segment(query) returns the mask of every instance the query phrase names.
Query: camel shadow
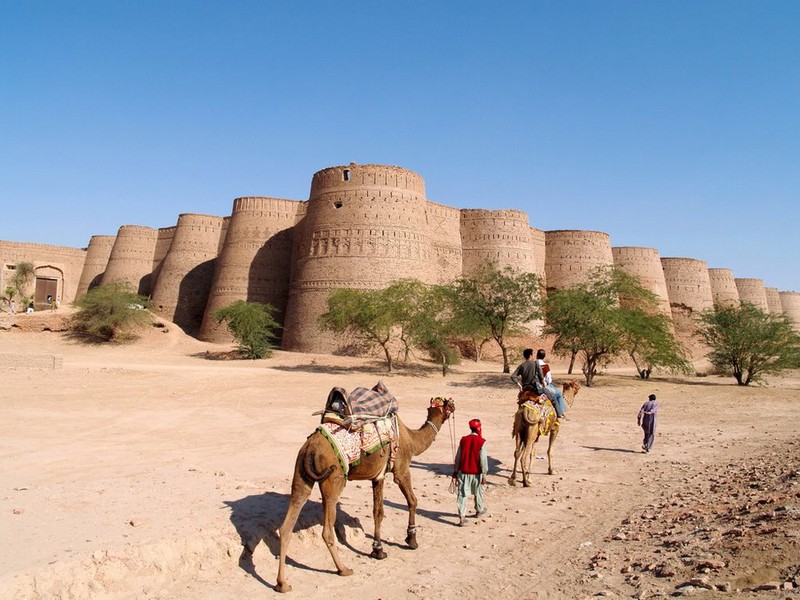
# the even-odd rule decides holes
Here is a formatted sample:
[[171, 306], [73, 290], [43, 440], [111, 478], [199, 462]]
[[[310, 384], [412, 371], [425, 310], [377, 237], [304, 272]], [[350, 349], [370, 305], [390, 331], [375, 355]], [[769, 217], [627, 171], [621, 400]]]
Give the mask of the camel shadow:
[[[239, 559], [239, 567], [265, 586], [274, 589], [275, 585], [268, 582], [257, 572], [253, 559], [253, 553], [262, 541], [273, 556], [278, 557], [280, 553], [280, 542], [278, 530], [288, 509], [290, 495], [273, 492], [266, 492], [258, 495], [252, 495], [236, 500], [227, 500], [223, 502], [231, 509], [230, 520], [240, 537], [243, 549]], [[309, 499], [303, 508], [294, 529], [294, 535], [303, 536], [313, 536], [312, 528], [321, 528], [323, 521], [322, 503]], [[346, 527], [363, 529], [359, 519], [352, 517], [337, 507], [337, 515], [335, 532], [338, 542], [354, 553], [363, 556], [369, 556], [366, 552], [357, 549], [350, 544], [346, 536]], [[322, 573], [336, 573], [336, 570], [324, 570], [309, 566], [287, 556], [287, 563], [299, 569]]]
[[[411, 468], [418, 469], [431, 472], [437, 475], [443, 475], [448, 476], [452, 474], [454, 465], [451, 463], [425, 463], [413, 460], [410, 463]], [[488, 467], [488, 475], [496, 475], [503, 471], [510, 472], [507, 467], [500, 467], [503, 463], [498, 459], [491, 456], [487, 457]]]
[[595, 451], [619, 452], [620, 453], [636, 453], [638, 451], [625, 448], [609, 448], [603, 447], [585, 446], [581, 446], [584, 448]]

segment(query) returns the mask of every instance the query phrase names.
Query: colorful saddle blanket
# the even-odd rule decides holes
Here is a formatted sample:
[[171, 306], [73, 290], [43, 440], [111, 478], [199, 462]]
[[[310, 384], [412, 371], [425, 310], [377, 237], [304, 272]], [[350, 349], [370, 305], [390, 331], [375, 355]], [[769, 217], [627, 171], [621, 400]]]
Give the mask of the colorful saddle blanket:
[[359, 464], [363, 455], [369, 455], [379, 450], [389, 452], [389, 463], [386, 471], [390, 471], [397, 451], [399, 435], [396, 414], [389, 417], [364, 423], [358, 430], [353, 430], [347, 426], [328, 421], [319, 425], [317, 429], [328, 441], [334, 450], [344, 473], [346, 478], [350, 468]]
[[323, 414], [322, 422], [336, 423], [351, 429], [358, 429], [366, 423], [386, 418], [397, 412], [399, 406], [396, 398], [388, 390], [383, 382], [379, 381], [373, 388], [357, 387], [348, 394], [343, 388], [334, 387], [329, 394]]
[[540, 398], [545, 398], [544, 402], [534, 401], [525, 401], [520, 405], [520, 409], [523, 413], [523, 419], [529, 425], [534, 426], [538, 426], [540, 435], [546, 435], [557, 421], [557, 414], [550, 400], [543, 396]]

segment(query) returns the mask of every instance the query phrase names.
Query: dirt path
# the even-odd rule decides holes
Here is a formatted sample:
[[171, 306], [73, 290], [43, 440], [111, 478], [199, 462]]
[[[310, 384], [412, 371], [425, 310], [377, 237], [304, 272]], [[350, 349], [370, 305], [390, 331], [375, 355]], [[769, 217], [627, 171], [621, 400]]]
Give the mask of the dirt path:
[[[430, 396], [444, 395], [456, 398], [455, 437], [466, 434], [469, 418], [481, 417], [492, 465], [487, 494], [490, 514], [464, 528], [455, 527], [455, 498], [447, 492], [453, 447], [447, 428], [412, 467], [414, 486], [420, 501], [418, 551], [404, 548], [406, 519], [404, 499], [395, 483], [387, 483], [384, 529], [389, 557], [382, 562], [370, 559], [372, 525], [370, 484], [350, 482], [341, 501], [339, 534], [343, 557], [356, 572], [349, 578], [337, 577], [321, 536], [319, 493], [315, 491], [297, 526], [290, 553], [291, 597], [307, 599], [488, 598], [644, 597], [703, 591], [716, 585], [726, 597], [777, 593], [736, 591], [792, 581], [799, 567], [800, 451], [795, 430], [800, 414], [800, 381], [795, 377], [772, 382], [772, 388], [740, 388], [716, 377], [637, 381], [628, 370], [600, 378], [598, 387], [581, 390], [557, 443], [555, 476], [546, 476], [546, 460], [534, 460], [533, 488], [510, 487], [507, 482], [513, 456], [511, 420], [515, 405], [513, 387], [496, 365], [465, 363], [445, 379], [432, 367], [416, 366], [385, 377], [380, 363], [358, 359], [278, 353], [270, 361], [209, 361], [222, 348], [198, 342], [174, 331], [154, 332], [133, 346], [111, 348], [79, 346], [57, 333], [2, 332], [0, 353], [63, 356], [62, 368], [14, 367], [3, 369], [0, 420], [0, 589], [0, 598], [156, 598], [171, 599], [271, 597], [277, 569], [277, 529], [286, 507], [294, 456], [319, 419], [310, 414], [321, 407], [331, 386], [373, 385], [381, 377], [401, 402], [401, 417], [411, 428], [422, 425]], [[650, 391], [663, 403], [654, 453], [642, 455], [635, 413]], [[240, 561], [243, 540], [258, 543], [251, 561]]]

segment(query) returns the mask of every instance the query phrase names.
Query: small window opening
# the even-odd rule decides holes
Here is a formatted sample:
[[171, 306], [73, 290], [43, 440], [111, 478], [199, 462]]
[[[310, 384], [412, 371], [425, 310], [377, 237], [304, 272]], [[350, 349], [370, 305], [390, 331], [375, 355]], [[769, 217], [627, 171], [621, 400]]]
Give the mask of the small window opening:
[[341, 208], [343, 205], [344, 204], [340, 201], [335, 201], [334, 203], [334, 207], [337, 209]]
[[345, 169], [343, 172], [343, 177], [344, 181], [349, 181], [350, 179], [350, 171], [349, 169]]

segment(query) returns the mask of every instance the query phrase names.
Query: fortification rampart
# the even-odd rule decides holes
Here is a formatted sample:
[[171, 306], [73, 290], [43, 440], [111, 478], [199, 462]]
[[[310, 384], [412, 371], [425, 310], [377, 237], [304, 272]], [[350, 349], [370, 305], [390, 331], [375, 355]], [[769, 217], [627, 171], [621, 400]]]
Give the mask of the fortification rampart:
[[424, 182], [418, 174], [395, 167], [352, 164], [323, 170], [314, 175], [306, 215], [298, 225], [293, 252], [293, 270], [284, 330], [283, 345], [285, 349], [305, 351], [319, 350], [335, 344], [333, 336], [321, 336], [317, 329], [317, 319], [325, 310], [330, 292], [337, 287], [364, 289], [382, 287], [395, 279], [413, 277], [427, 283], [437, 283], [439, 273], [426, 219], [427, 202], [424, 193]]
[[676, 309], [688, 311], [689, 314], [713, 308], [713, 299], [707, 265], [706, 261], [690, 258], [667, 257], [661, 259], [670, 304], [673, 310], [673, 316]]
[[769, 313], [776, 315], [779, 315], [783, 313], [783, 310], [780, 298], [779, 290], [777, 288], [767, 287], [765, 289]]
[[612, 252], [614, 264], [624, 271], [638, 278], [644, 287], [655, 294], [660, 300], [659, 309], [664, 315], [671, 316], [671, 310], [666, 282], [658, 250], [652, 248], [634, 247], [613, 247]]
[[710, 268], [708, 271], [712, 294], [712, 298], [715, 306], [726, 307], [738, 307], [740, 303], [739, 295], [733, 272], [729, 269], [721, 268]]
[[514, 210], [498, 210], [464, 209], [461, 213], [461, 240], [463, 257], [462, 264], [463, 274], [467, 276], [474, 274], [481, 265], [488, 261], [492, 261], [500, 268], [510, 267], [526, 272], [536, 272], [536, 268], [530, 228], [526, 212]]
[[461, 275], [463, 256], [460, 231], [461, 211], [458, 209], [431, 202], [426, 202], [426, 219], [428, 227], [427, 235], [431, 241], [433, 263], [435, 270], [435, 282], [441, 284], [449, 283]]
[[131, 225], [122, 225], [119, 230], [102, 279], [103, 286], [112, 283], [126, 283], [137, 293], [147, 296], [151, 294], [153, 264], [158, 236], [158, 230], [150, 227]]
[[90, 239], [78, 286], [75, 297], [77, 299], [84, 295], [88, 290], [100, 284], [116, 239], [115, 235], [95, 235]]
[[36, 243], [0, 241], [0, 293], [6, 289], [14, 275], [16, 264], [29, 261], [34, 267], [34, 279], [26, 293], [34, 298], [36, 303], [40, 305], [45, 303], [46, 295], [51, 294], [59, 303], [71, 303], [75, 298], [87, 251], [83, 249]]
[[234, 200], [232, 214], [226, 232], [222, 250], [217, 260], [200, 331], [200, 339], [220, 342], [229, 341], [231, 337], [226, 327], [219, 325], [213, 315], [215, 311], [239, 300], [271, 304], [278, 309], [277, 320], [282, 321], [286, 306], [290, 274], [292, 231], [302, 202], [284, 199], [265, 197], [244, 197]]
[[609, 235], [604, 232], [576, 230], [553, 230], [545, 232], [545, 268], [547, 289], [565, 289], [586, 283], [595, 269], [602, 266], [610, 266], [614, 264]]
[[735, 282], [739, 296], [741, 302], [747, 302], [768, 313], [769, 309], [763, 280], [752, 278], [735, 278]]
[[207, 302], [214, 271], [214, 266], [222, 236], [224, 219], [221, 217], [197, 214], [181, 214], [173, 231], [169, 248], [160, 264], [158, 275], [152, 296], [152, 303], [155, 311], [165, 318], [174, 322], [187, 331], [195, 332], [199, 329]]
[[783, 314], [793, 321], [797, 330], [800, 331], [800, 293], [789, 291], [781, 291], [779, 293]]
[[291, 350], [332, 351], [340, 341], [317, 330], [317, 317], [326, 310], [327, 298], [335, 288], [379, 289], [399, 278], [412, 277], [427, 283], [445, 283], [473, 271], [485, 260], [540, 275], [550, 290], [586, 283], [595, 268], [617, 264], [639, 278], [670, 307], [677, 332], [684, 333], [693, 327], [693, 312], [710, 308], [713, 304], [738, 305], [740, 297], [752, 302], [757, 287], [763, 295], [754, 303], [773, 312], [784, 312], [800, 326], [800, 295], [765, 287], [762, 280], [735, 279], [730, 269], [707, 269], [704, 261], [682, 258], [660, 258], [655, 248], [611, 247], [608, 233], [576, 230], [542, 231], [530, 226], [526, 213], [514, 210], [458, 209], [427, 201], [423, 177], [402, 167], [353, 164], [323, 169], [313, 175], [308, 202], [266, 197], [236, 198], [229, 218], [183, 213], [175, 226], [158, 229], [128, 225], [121, 227], [117, 236], [93, 236], [86, 250], [38, 244], [0, 242], [0, 288], [6, 284], [16, 262], [33, 262], [43, 290], [57, 290], [57, 300], [69, 301], [98, 283], [123, 281], [144, 295], [151, 294], [157, 311], [191, 332], [199, 329], [201, 339], [224, 342], [232, 340], [226, 329], [219, 327], [211, 314], [237, 300], [267, 302], [278, 308], [277, 319], [283, 323], [283, 348]]

